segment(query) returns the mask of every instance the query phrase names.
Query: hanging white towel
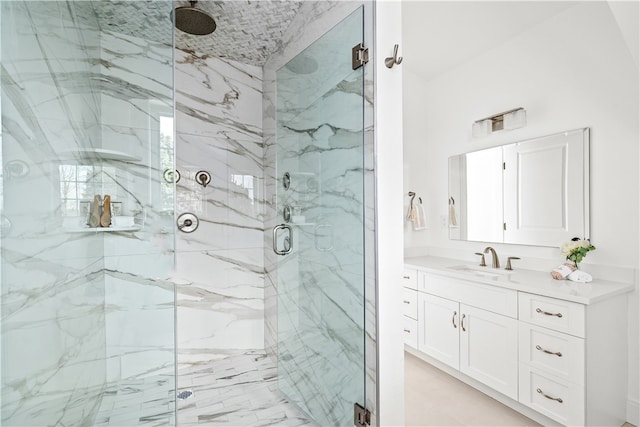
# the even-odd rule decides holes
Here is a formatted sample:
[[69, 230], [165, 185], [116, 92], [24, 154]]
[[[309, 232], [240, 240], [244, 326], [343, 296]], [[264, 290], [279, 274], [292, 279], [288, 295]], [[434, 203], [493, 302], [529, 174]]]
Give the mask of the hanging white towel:
[[426, 228], [426, 226], [425, 213], [421, 203], [415, 205], [414, 210], [415, 208], [415, 216], [413, 220], [412, 221], [414, 230], [422, 230]]
[[409, 221], [414, 222], [417, 214], [416, 213], [416, 207], [411, 203], [408, 211], [407, 218], [406, 216], [407, 221]]
[[449, 203], [449, 225], [453, 227], [457, 226], [457, 220], [455, 208], [455, 203], [452, 198], [450, 198]]

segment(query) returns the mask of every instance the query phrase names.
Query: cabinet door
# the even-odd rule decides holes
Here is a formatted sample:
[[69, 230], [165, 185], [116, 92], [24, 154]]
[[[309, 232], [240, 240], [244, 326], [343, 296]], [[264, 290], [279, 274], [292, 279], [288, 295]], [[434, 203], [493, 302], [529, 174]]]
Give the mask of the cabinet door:
[[460, 371], [469, 376], [516, 400], [518, 396], [518, 320], [461, 304], [460, 333]]
[[419, 292], [418, 297], [418, 349], [432, 357], [456, 369], [459, 369], [459, 337], [458, 333], [459, 329], [459, 303], [454, 301]]

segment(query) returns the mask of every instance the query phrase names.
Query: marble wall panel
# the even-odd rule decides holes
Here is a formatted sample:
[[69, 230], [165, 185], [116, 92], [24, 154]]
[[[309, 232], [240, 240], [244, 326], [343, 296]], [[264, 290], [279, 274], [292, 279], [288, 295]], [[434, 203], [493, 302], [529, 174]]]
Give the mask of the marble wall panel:
[[[258, 67], [176, 50], [176, 167], [182, 176], [177, 185], [177, 215], [189, 211], [199, 217], [199, 228], [192, 233], [177, 233], [177, 260], [174, 278], [178, 294], [178, 364], [181, 368], [234, 354], [236, 350], [262, 348], [264, 340], [263, 290], [264, 282], [262, 223], [263, 202], [262, 127], [262, 70]], [[211, 181], [205, 188], [196, 180], [198, 171], [210, 172]]]
[[160, 375], [171, 379], [175, 371], [175, 284], [169, 280], [174, 269], [175, 253], [174, 183], [163, 178], [165, 170], [174, 170], [174, 124], [172, 106], [173, 65], [173, 48], [165, 43], [104, 30], [101, 34], [101, 77], [100, 84], [102, 148], [127, 155], [121, 159], [101, 159], [104, 175], [99, 195], [109, 194], [114, 202], [121, 202], [122, 215], [134, 216], [136, 230], [104, 233], [105, 285], [107, 364], [107, 381], [115, 382], [125, 379], [137, 379]]
[[263, 340], [263, 288], [261, 252], [255, 249], [214, 251], [178, 253], [177, 265], [178, 285], [178, 360], [179, 368], [216, 359], [220, 355], [233, 354], [234, 349], [251, 349]]
[[[2, 425], [54, 425], [92, 425], [107, 375], [112, 380], [160, 372], [174, 375], [174, 287], [166, 281], [174, 259], [173, 184], [162, 181], [163, 170], [173, 167], [173, 128], [166, 132], [171, 139], [164, 141], [161, 116], [173, 120], [172, 89], [172, 46], [106, 31], [100, 32], [91, 2], [2, 2], [2, 114], [3, 202], [2, 261]], [[78, 232], [82, 220], [70, 216], [63, 199], [72, 193], [79, 198], [110, 194], [124, 202], [126, 214], [136, 214], [141, 229], [135, 233]], [[131, 155], [131, 159], [115, 161], [90, 154], [85, 150], [105, 147]], [[64, 184], [68, 166], [86, 169], [87, 175]], [[20, 162], [28, 171], [22, 176], [11, 165]], [[109, 346], [109, 366], [119, 368], [106, 371], [107, 342]]]
[[95, 415], [104, 383], [105, 373], [104, 361], [105, 353], [104, 294], [101, 258], [76, 260], [74, 267], [62, 266], [57, 262], [47, 262], [34, 257], [29, 260], [11, 264], [6, 261], [3, 266], [2, 325], [3, 353], [2, 404], [2, 425], [49, 425], [53, 418], [72, 424], [88, 419]]
[[173, 375], [175, 367], [174, 344], [175, 296], [173, 283], [168, 280], [173, 263], [173, 254], [169, 250], [163, 255], [137, 255], [105, 257], [105, 323], [106, 333], [107, 381], [116, 382], [121, 379], [141, 378], [158, 375]]
[[99, 142], [99, 104], [94, 85], [98, 32], [80, 24], [77, 5], [60, 2], [48, 5], [17, 1], [2, 3], [2, 145], [3, 170], [2, 213], [4, 219], [2, 237], [2, 410], [2, 425], [46, 425], [57, 419], [64, 424], [80, 424], [89, 422], [95, 414], [105, 378], [104, 359], [105, 354], [103, 269], [101, 239], [94, 235], [68, 233], [63, 227], [60, 164], [66, 151]]
[[23, 114], [33, 114], [33, 117], [64, 120], [74, 123], [88, 122], [93, 123], [99, 119], [99, 101], [95, 90], [94, 79], [97, 68], [94, 61], [99, 49], [99, 33], [96, 26], [92, 28], [83, 24], [84, 18], [79, 17], [78, 10], [81, 6], [75, 3], [53, 2], [49, 5], [31, 2], [14, 1], [2, 3], [4, 20], [7, 24], [2, 26], [5, 43], [3, 47], [3, 66], [21, 90], [25, 91], [31, 109]]

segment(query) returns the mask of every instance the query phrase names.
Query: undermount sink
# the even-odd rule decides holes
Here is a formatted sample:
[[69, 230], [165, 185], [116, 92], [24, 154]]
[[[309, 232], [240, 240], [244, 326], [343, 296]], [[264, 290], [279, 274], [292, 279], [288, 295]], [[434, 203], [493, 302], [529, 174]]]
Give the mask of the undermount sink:
[[485, 267], [470, 265], [460, 265], [456, 266], [448, 267], [448, 268], [458, 271], [473, 274], [478, 276], [487, 277], [503, 277], [514, 273], [515, 271], [511, 270], [499, 269], [489, 267]]

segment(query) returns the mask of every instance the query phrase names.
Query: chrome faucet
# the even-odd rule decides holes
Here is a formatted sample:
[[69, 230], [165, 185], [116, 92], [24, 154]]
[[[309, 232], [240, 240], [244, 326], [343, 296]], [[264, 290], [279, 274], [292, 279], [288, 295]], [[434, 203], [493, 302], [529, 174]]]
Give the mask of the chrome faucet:
[[490, 253], [491, 253], [492, 257], [492, 268], [500, 268], [500, 264], [497, 253], [496, 252], [492, 247], [486, 247], [484, 251], [485, 254]]

